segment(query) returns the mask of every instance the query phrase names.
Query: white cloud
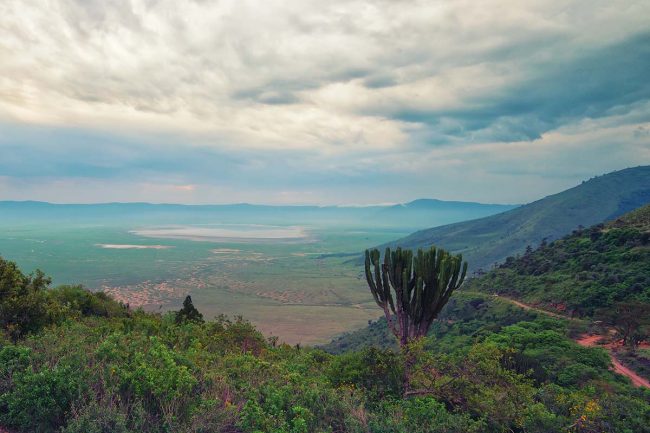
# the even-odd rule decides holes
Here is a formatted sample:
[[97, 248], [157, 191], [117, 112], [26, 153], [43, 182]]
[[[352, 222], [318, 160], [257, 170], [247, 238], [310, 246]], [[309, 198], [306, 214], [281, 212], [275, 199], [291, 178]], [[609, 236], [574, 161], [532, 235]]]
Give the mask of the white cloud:
[[[477, 179], [482, 172], [495, 200], [522, 201], [568, 182], [555, 166], [571, 171], [571, 181], [588, 172], [634, 161], [650, 163], [642, 131], [649, 119], [649, 112], [633, 108], [647, 102], [647, 88], [624, 88], [619, 93], [631, 98], [615, 102], [611, 95], [602, 96], [604, 107], [594, 112], [587, 89], [578, 101], [545, 102], [546, 87], [553, 99], [573, 90], [560, 88], [563, 75], [586, 66], [574, 62], [646, 32], [650, 6], [645, 2], [591, 0], [485, 1], [321, 1], [59, 0], [32, 2], [5, 0], [0, 3], [0, 123], [7, 125], [44, 125], [54, 128], [73, 128], [127, 136], [131, 145], [119, 147], [105, 164], [118, 168], [132, 164], [135, 157], [156, 146], [177, 146], [179, 153], [206, 148], [247, 160], [244, 170], [285, 179], [274, 191], [289, 191], [292, 198], [315, 202], [325, 193], [353, 203], [352, 194], [368, 194], [385, 173], [403, 178], [390, 197], [368, 196], [363, 202], [404, 200], [396, 195], [415, 180], [425, 182], [412, 193], [424, 195], [443, 194], [431, 185], [444, 181], [432, 168], [453, 177], [454, 170], [471, 170]], [[169, 185], [196, 186], [193, 190], [175, 190], [179, 200], [203, 200], [221, 194], [228, 197], [247, 185], [225, 178], [232, 192], [213, 192], [201, 170], [175, 173]], [[540, 159], [550, 178], [527, 192], [494, 193], [494, 186], [510, 163], [538, 177]], [[339, 174], [357, 189], [298, 187], [310, 173], [323, 180]], [[588, 150], [592, 162], [582, 169], [561, 161]], [[456, 195], [473, 196], [470, 186], [450, 190]], [[132, 181], [156, 184], [164, 175], [157, 173], [153, 178]], [[68, 179], [67, 189], [87, 190], [81, 186]], [[622, 118], [633, 113], [638, 116], [621, 126]], [[512, 106], [520, 95], [527, 107]], [[125, 186], [122, 193], [134, 196], [136, 190]], [[89, 140], [84, 146], [106, 146]], [[71, 175], [62, 169], [59, 178]]]

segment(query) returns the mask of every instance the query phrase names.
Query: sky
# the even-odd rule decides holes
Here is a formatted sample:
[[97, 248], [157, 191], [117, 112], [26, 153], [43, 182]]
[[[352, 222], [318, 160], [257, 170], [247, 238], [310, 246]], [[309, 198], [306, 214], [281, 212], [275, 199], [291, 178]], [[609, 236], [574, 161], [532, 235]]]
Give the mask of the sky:
[[314, 204], [369, 204], [405, 202], [419, 198], [522, 204], [564, 190], [596, 175], [650, 162], [650, 1], [552, 0], [426, 0], [325, 1], [299, 0], [49, 0], [45, 1], [1, 0], [0, 5], [0, 200], [41, 200], [61, 203], [128, 202]]

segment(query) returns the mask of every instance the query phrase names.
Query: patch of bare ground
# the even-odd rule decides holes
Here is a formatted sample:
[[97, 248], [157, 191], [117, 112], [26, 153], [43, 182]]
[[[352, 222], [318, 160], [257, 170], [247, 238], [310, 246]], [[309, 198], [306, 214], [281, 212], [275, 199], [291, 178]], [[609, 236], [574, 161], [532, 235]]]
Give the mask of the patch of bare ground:
[[254, 293], [260, 297], [272, 299], [281, 303], [286, 304], [300, 304], [304, 303], [307, 294], [303, 291], [297, 291], [299, 292], [284, 290], [286, 291], [258, 291]]
[[144, 281], [134, 285], [114, 287], [108, 286], [103, 286], [102, 290], [120, 302], [127, 304], [135, 308], [164, 303], [171, 299], [179, 299], [186, 295], [189, 291], [187, 284], [179, 284], [167, 281], [159, 282]]
[[[616, 350], [621, 347], [621, 343], [616, 341], [604, 344], [599, 344], [606, 336], [598, 334], [584, 334], [575, 340], [578, 344], [584, 347], [593, 347], [597, 345], [607, 349], [612, 363], [613, 371], [629, 378], [634, 386], [641, 387], [650, 388], [650, 382], [642, 377], [626, 366], [616, 357]], [[514, 299], [502, 296], [494, 295], [495, 297], [524, 309], [534, 311], [552, 317], [567, 320], [578, 321], [579, 319], [573, 318], [530, 305]]]
[[618, 341], [608, 342], [610, 343], [598, 344], [603, 340], [604, 336], [595, 334], [597, 335], [584, 335], [577, 339], [576, 342], [583, 347], [593, 347], [599, 345], [599, 346], [607, 349], [609, 353], [614, 371], [629, 378], [634, 386], [641, 387], [650, 388], [650, 382], [637, 374], [618, 360], [615, 355], [616, 350], [621, 347], [622, 342]]

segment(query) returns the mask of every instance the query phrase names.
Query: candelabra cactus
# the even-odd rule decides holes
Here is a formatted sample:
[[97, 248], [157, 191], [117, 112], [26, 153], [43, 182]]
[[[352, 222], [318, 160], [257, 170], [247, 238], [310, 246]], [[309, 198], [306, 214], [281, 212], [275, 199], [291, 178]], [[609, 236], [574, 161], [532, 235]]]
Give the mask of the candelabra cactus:
[[442, 249], [431, 247], [428, 251], [419, 250], [415, 256], [411, 250], [405, 250], [399, 247], [394, 251], [386, 249], [382, 264], [379, 250], [365, 250], [365, 270], [366, 278], [372, 294], [379, 307], [383, 309], [390, 329], [396, 337], [402, 347], [406, 345], [412, 340], [426, 335], [433, 322], [454, 291], [462, 285], [467, 271], [467, 262], [462, 262], [462, 255], [453, 255]]
[[386, 248], [382, 264], [378, 249], [365, 250], [365, 275], [375, 301], [384, 312], [389, 327], [399, 342], [404, 360], [404, 367], [402, 388], [405, 396], [416, 395], [421, 391], [411, 391], [411, 372], [415, 363], [414, 355], [410, 349], [410, 342], [426, 335], [433, 322], [449, 299], [453, 292], [462, 285], [467, 271], [467, 262], [462, 262], [462, 255], [453, 255], [444, 250], [433, 247], [426, 251], [420, 249], [415, 256], [411, 250], [404, 250], [398, 247], [395, 251]]

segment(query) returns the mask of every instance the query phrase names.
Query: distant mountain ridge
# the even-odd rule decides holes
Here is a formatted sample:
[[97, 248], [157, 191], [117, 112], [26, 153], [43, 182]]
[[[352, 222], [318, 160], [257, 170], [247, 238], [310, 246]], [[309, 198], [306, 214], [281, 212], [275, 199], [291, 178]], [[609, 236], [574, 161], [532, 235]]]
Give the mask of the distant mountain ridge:
[[155, 219], [157, 223], [168, 224], [192, 223], [201, 224], [216, 222], [226, 223], [273, 224], [307, 224], [314, 223], [334, 225], [338, 223], [362, 227], [366, 225], [380, 227], [407, 227], [412, 229], [467, 220], [494, 214], [514, 208], [515, 205], [488, 204], [430, 199], [420, 199], [412, 202], [396, 205], [346, 206], [286, 205], [258, 205], [245, 203], [213, 205], [156, 204], [146, 203], [55, 204], [36, 201], [0, 201], [0, 224], [30, 221], [57, 220], [72, 222], [83, 221], [99, 221], [103, 222], [119, 220], [137, 223], [147, 223]]
[[401, 246], [407, 248], [416, 248], [434, 245], [462, 254], [473, 270], [488, 267], [524, 250], [527, 245], [536, 246], [544, 239], [553, 240], [565, 235], [580, 226], [589, 226], [610, 220], [650, 202], [650, 166], [640, 166], [614, 172], [593, 178], [575, 187], [499, 214], [470, 221], [460, 222], [418, 231], [408, 236], [382, 246]]
[[409, 208], [429, 208], [482, 207], [491, 206], [512, 208], [520, 205], [512, 204], [486, 203], [466, 201], [444, 200], [428, 198], [420, 198], [405, 203], [360, 205], [276, 205], [247, 203], [207, 204], [158, 203], [144, 202], [108, 202], [86, 203], [57, 203], [35, 200], [0, 200], [0, 206], [43, 208], [54, 207], [81, 208], [88, 207], [137, 208], [190, 208], [213, 209], [261, 208], [282, 209], [386, 209]]

